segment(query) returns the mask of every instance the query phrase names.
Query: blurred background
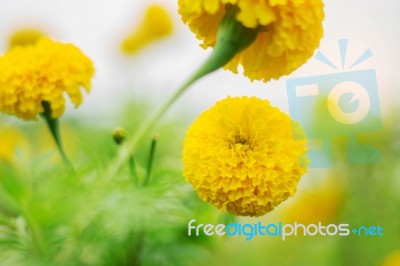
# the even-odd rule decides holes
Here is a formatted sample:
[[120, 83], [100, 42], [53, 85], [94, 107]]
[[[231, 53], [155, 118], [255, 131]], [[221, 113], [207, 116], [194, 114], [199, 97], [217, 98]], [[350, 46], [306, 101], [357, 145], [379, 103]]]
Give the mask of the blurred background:
[[[11, 33], [26, 26], [40, 29], [55, 39], [76, 44], [94, 61], [97, 70], [91, 95], [79, 111], [79, 115], [98, 113], [106, 114], [118, 107], [121, 99], [126, 99], [127, 95], [145, 97], [155, 102], [159, 102], [185, 80], [207, 56], [210, 52], [199, 48], [199, 43], [191, 32], [180, 20], [177, 10], [177, 1], [171, 0], [146, 1], [140, 0], [122, 0], [115, 2], [103, 0], [69, 1], [55, 0], [17, 0], [13, 1], [2, 1], [2, 7], [0, 11], [0, 37], [2, 41], [0, 48], [4, 51], [7, 47], [7, 40]], [[368, 48], [372, 50], [374, 56], [358, 67], [361, 69], [374, 68], [377, 72], [382, 109], [386, 110], [398, 103], [396, 97], [391, 97], [399, 83], [396, 71], [399, 67], [400, 60], [397, 50], [400, 40], [396, 33], [398, 21], [397, 12], [400, 4], [393, 0], [384, 0], [380, 2], [355, 0], [356, 1], [325, 1], [324, 37], [319, 48], [336, 64], [340, 65], [340, 58], [337, 43], [337, 39], [349, 39], [349, 61], [358, 56]], [[287, 78], [323, 74], [330, 74], [334, 71], [313, 59], [291, 75], [269, 83], [256, 82], [250, 83], [245, 77], [221, 70], [195, 85], [176, 106], [185, 106], [185, 110], [191, 110], [196, 113], [210, 106], [217, 100], [230, 95], [257, 95], [268, 99], [275, 105], [287, 110], [286, 82]], [[123, 39], [135, 29], [143, 18], [144, 9], [151, 4], [159, 4], [165, 7], [168, 11], [173, 23], [173, 32], [163, 40], [149, 45], [133, 56], [127, 58], [120, 53], [119, 47]], [[70, 111], [71, 116], [77, 112]]]
[[[77, 178], [66, 173], [43, 122], [24, 122], [0, 114], [0, 265], [370, 265], [400, 265], [400, 154], [398, 94], [400, 61], [397, 11], [400, 3], [393, 0], [371, 1], [325, 1], [324, 37], [319, 50], [340, 69], [334, 69], [313, 58], [291, 75], [269, 83], [251, 82], [242, 75], [220, 70], [195, 84], [173, 107], [152, 131], [160, 133], [154, 163], [151, 186], [136, 187], [130, 178], [129, 169], [124, 169], [112, 184], [100, 176], [105, 167], [116, 155], [118, 148], [112, 140], [112, 130], [120, 125], [132, 133], [149, 113], [172, 93], [207, 57], [211, 50], [203, 50], [192, 33], [180, 20], [177, 10], [177, 1], [122, 0], [118, 1], [94, 0], [18, 0], [10, 1], [0, 0], [0, 52], [7, 52], [9, 36], [20, 29], [31, 28], [40, 30], [53, 39], [74, 44], [93, 60], [96, 70], [90, 95], [86, 95], [83, 105], [77, 109], [69, 106], [63, 119], [62, 128], [66, 149], [77, 169]], [[301, 181], [296, 195], [265, 216], [256, 218], [231, 218], [198, 199], [196, 193], [182, 178], [180, 156], [185, 130], [200, 113], [228, 95], [253, 95], [270, 100], [272, 104], [289, 114], [289, 104], [286, 83], [289, 79], [346, 72], [349, 65], [342, 68], [338, 39], [348, 39], [347, 62], [354, 62], [366, 49], [371, 49], [373, 56], [352, 70], [374, 69], [376, 73], [381, 113], [375, 131], [362, 136], [362, 140], [380, 151], [380, 160], [372, 164], [350, 164], [346, 157], [346, 143], [340, 136], [335, 140], [333, 150], [333, 166], [329, 168], [311, 168]], [[314, 237], [299, 237], [283, 242], [278, 238], [257, 237], [248, 242], [242, 237], [187, 237], [187, 224], [192, 218], [203, 223], [217, 223], [227, 221], [253, 222], [322, 223], [348, 223], [355, 226], [380, 226], [384, 228], [384, 236]], [[147, 7], [154, 4], [164, 7], [171, 27], [161, 39], [145, 43], [133, 52], [121, 49], [121, 44], [147, 25], [143, 20]], [[137, 177], [142, 180], [147, 174], [151, 140], [151, 134], [140, 145], [137, 154]], [[312, 123], [328, 128], [333, 126], [317, 117]]]

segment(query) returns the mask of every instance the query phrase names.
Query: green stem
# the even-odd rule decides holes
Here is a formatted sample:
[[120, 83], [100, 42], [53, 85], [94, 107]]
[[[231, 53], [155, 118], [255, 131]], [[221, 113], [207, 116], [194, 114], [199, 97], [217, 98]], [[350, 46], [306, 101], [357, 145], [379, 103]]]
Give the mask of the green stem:
[[260, 29], [252, 29], [244, 27], [241, 23], [236, 20], [237, 9], [235, 7], [231, 7], [226, 10], [226, 12], [220, 24], [217, 34], [217, 42], [210, 56], [199, 69], [170, 96], [164, 104], [159, 107], [141, 127], [137, 130], [133, 136], [121, 149], [116, 161], [112, 163], [107, 173], [108, 178], [114, 176], [134, 152], [137, 144], [149, 129], [188, 88], [199, 79], [217, 70], [228, 63], [234, 56], [246, 48], [255, 41]]
[[209, 73], [213, 72], [215, 69], [210, 69], [206, 68], [207, 62], [216, 60], [213, 55], [216, 53], [212, 53], [210, 59], [194, 74], [177, 90], [170, 96], [166, 102], [162, 105], [148, 118], [146, 122], [142, 124], [132, 137], [121, 149], [117, 159], [111, 166], [108, 172], [108, 176], [114, 176], [118, 171], [125, 163], [134, 152], [136, 146], [141, 139], [150, 128], [156, 122], [158, 118], [162, 116], [165, 112], [193, 83], [202, 77]]
[[147, 165], [146, 174], [145, 179], [143, 185], [145, 186], [148, 184], [151, 177], [152, 169], [154, 158], [156, 147], [158, 140], [158, 134], [155, 134], [152, 139], [150, 150], [150, 152]]
[[73, 169], [72, 165], [67, 156], [64, 150], [62, 145], [62, 141], [60, 131], [59, 119], [53, 119], [51, 113], [51, 108], [49, 103], [43, 100], [42, 104], [44, 108], [44, 113], [43, 111], [42, 115], [45, 119], [52, 136], [55, 141], [60, 154], [65, 163], [69, 168]]

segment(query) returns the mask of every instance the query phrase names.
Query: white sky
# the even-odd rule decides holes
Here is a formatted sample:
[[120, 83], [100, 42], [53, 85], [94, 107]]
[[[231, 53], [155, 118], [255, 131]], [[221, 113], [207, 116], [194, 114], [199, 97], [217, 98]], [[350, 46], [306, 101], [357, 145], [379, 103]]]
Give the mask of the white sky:
[[[160, 102], [189, 75], [207, 56], [209, 52], [201, 49], [193, 35], [180, 21], [177, 12], [176, 0], [161, 0], [155, 1], [139, 0], [0, 0], [0, 50], [5, 51], [8, 36], [16, 29], [27, 26], [41, 28], [55, 39], [73, 43], [78, 46], [93, 59], [97, 70], [91, 95], [86, 97], [84, 104], [78, 111], [69, 110], [67, 114], [75, 116], [95, 114], [103, 115], [121, 106], [121, 102], [132, 96], [142, 99], [148, 99], [155, 103]], [[397, 91], [400, 83], [400, 55], [399, 18], [400, 2], [393, 0], [370, 1], [362, 0], [330, 0], [325, 2], [326, 18], [324, 22], [325, 35], [320, 48], [332, 61], [340, 62], [336, 39], [345, 38], [349, 39], [349, 60], [356, 57], [370, 47], [375, 55], [357, 69], [375, 68], [377, 72], [381, 105], [384, 112], [388, 112], [395, 105], [399, 103]], [[335, 73], [315, 60], [310, 60], [307, 64], [291, 75], [269, 83], [256, 82], [252, 83], [244, 77], [224, 71], [220, 71], [198, 82], [178, 103], [173, 110], [190, 111], [194, 115], [210, 106], [217, 100], [230, 95], [255, 95], [268, 99], [274, 104], [288, 111], [285, 83], [288, 78]], [[119, 54], [119, 42], [128, 31], [135, 26], [146, 3], [160, 3], [169, 7], [175, 21], [175, 32], [172, 37], [149, 47], [135, 57], [125, 58]]]

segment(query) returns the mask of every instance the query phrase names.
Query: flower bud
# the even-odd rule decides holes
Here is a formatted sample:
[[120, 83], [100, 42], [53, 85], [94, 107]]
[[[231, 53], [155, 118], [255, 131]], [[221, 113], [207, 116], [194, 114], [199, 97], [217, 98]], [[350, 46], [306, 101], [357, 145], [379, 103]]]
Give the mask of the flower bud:
[[112, 136], [113, 136], [114, 141], [117, 145], [121, 145], [128, 137], [128, 132], [124, 129], [120, 127], [115, 129]]

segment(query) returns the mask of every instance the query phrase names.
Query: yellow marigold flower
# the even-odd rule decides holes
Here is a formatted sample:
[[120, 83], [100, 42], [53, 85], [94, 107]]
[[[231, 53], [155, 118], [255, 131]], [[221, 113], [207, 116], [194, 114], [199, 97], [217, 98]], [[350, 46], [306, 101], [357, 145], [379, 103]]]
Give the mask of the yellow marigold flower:
[[279, 204], [295, 193], [300, 176], [307, 172], [304, 163], [306, 149], [305, 140], [295, 140], [292, 133], [292, 126], [296, 125], [296, 131], [302, 131], [297, 125], [293, 124], [289, 116], [271, 105], [267, 100], [262, 100], [255, 97], [239, 97], [235, 98], [228, 98], [218, 102], [210, 109], [200, 115], [187, 131], [184, 143], [183, 158], [185, 179], [190, 182], [197, 191], [200, 198], [213, 204], [219, 209], [235, 215], [254, 216], [260, 216], [272, 210]]
[[310, 224], [317, 224], [321, 222], [326, 224], [331, 223], [338, 217], [345, 197], [345, 188], [339, 178], [332, 176], [330, 176], [321, 183], [313, 186], [302, 191], [297, 192], [296, 196], [292, 198], [290, 203], [282, 210], [283, 221], [287, 223], [292, 223], [296, 222], [307, 225]]
[[124, 40], [121, 45], [122, 51], [128, 54], [133, 54], [137, 52], [141, 49], [148, 45], [165, 37], [171, 34], [173, 30], [172, 21], [167, 11], [161, 6], [155, 5], [151, 5], [147, 10], [141, 25]]
[[35, 44], [38, 40], [45, 36], [45, 34], [39, 30], [35, 29], [24, 29], [17, 31], [9, 37], [9, 48], [12, 48], [16, 46], [25, 45]]
[[34, 45], [24, 46], [18, 46], [10, 50], [0, 57], [0, 112], [16, 116], [26, 120], [33, 120], [37, 119], [37, 115], [44, 112], [43, 102], [48, 102], [51, 109], [51, 115], [54, 120], [63, 114], [65, 107], [65, 102], [64, 93], [68, 94], [71, 100], [76, 107], [80, 105], [83, 99], [80, 87], [84, 87], [88, 93], [91, 85], [91, 78], [94, 73], [94, 68], [91, 60], [87, 57], [76, 47], [71, 44], [64, 44], [43, 38]]
[[259, 30], [256, 40], [246, 49], [234, 57], [225, 67], [236, 74], [239, 64], [243, 67], [245, 75], [252, 80], [260, 80], [267, 81], [271, 79], [277, 79], [284, 75], [288, 75], [302, 65], [311, 57], [318, 46], [323, 34], [322, 21], [324, 16], [322, 0], [204, 0], [179, 0], [179, 12], [183, 20], [202, 42], [204, 48], [215, 46], [219, 25], [228, 7], [237, 9], [236, 20], [246, 27]]
[[399, 266], [400, 264], [400, 249], [394, 251], [387, 256], [382, 264], [382, 266]]
[[23, 136], [19, 131], [12, 127], [6, 126], [0, 126], [0, 161], [2, 160], [11, 161], [13, 160], [15, 155], [15, 151], [19, 148], [25, 147], [27, 145]]

